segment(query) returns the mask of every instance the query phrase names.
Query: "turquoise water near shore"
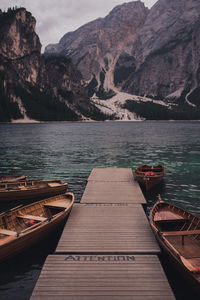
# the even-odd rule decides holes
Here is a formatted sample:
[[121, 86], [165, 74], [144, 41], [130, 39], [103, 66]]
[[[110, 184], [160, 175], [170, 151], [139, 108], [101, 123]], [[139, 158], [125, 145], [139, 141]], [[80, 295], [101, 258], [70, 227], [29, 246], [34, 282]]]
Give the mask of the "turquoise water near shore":
[[[73, 191], [77, 202], [79, 202], [85, 187], [88, 176], [93, 168], [110, 167], [136, 168], [138, 164], [165, 164], [166, 173], [163, 183], [150, 192], [145, 194], [148, 201], [148, 211], [157, 199], [158, 193], [165, 200], [180, 206], [200, 216], [200, 122], [153, 122], [93, 122], [75, 123], [71, 122], [28, 124], [0, 124], [0, 174], [15, 175], [27, 174], [29, 178], [41, 178], [45, 179], [58, 178], [69, 183], [69, 191]], [[20, 269], [19, 261], [13, 260], [8, 272], [3, 268], [4, 272], [1, 276], [0, 283], [0, 299], [16, 299], [16, 293], [20, 295], [20, 299], [29, 299], [30, 294], [38, 275], [45, 257], [55, 246], [57, 239], [52, 244], [42, 245], [33, 252], [24, 258], [27, 265]], [[1, 211], [7, 208], [7, 204], [0, 204]], [[36, 254], [38, 250], [40, 254]]]

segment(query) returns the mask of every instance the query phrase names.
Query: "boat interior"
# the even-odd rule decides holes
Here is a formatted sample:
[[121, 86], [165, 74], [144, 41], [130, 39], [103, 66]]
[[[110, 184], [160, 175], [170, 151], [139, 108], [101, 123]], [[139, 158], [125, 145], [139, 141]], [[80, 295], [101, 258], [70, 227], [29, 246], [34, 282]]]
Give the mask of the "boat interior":
[[189, 260], [192, 265], [196, 266], [200, 266], [200, 221], [194, 215], [193, 219], [187, 215], [182, 215], [178, 214], [174, 211], [162, 210], [155, 213], [154, 217], [154, 221], [156, 226], [163, 236], [166, 242], [170, 246], [178, 253], [182, 256]]
[[38, 202], [33, 205], [29, 205], [25, 207], [19, 208], [13, 211], [12, 210], [8, 213], [0, 215], [0, 241], [10, 236], [15, 237], [42, 224], [42, 223], [46, 221], [50, 221], [54, 217], [69, 207], [71, 203], [71, 199], [66, 197], [60, 196], [56, 196], [58, 197], [54, 197], [55, 201], [49, 201], [48, 199]]

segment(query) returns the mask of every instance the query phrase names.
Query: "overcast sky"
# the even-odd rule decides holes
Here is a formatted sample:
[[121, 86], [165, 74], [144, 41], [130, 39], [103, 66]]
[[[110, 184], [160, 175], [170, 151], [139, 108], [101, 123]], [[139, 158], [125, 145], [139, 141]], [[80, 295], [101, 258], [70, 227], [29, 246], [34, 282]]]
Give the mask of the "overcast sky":
[[[117, 0], [50, 0], [0, 0], [0, 7], [4, 12], [9, 7], [24, 7], [31, 12], [36, 19], [36, 31], [39, 36], [41, 42], [43, 46], [43, 51], [45, 46], [51, 43], [57, 43], [64, 34], [68, 32], [76, 29], [90, 21], [91, 21], [99, 17], [104, 17], [117, 5], [131, 1]], [[158, 1], [156, 0], [142, 0], [146, 4], [144, 5], [150, 8]]]

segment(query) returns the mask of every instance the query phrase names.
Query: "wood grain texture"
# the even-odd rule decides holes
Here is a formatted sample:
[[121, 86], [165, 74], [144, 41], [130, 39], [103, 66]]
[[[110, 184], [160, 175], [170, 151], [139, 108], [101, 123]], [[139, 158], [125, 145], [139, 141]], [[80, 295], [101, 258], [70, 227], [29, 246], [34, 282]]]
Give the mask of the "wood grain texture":
[[135, 203], [146, 204], [146, 201], [140, 188], [138, 183], [136, 181], [118, 182], [114, 182], [92, 181], [88, 181], [87, 185], [82, 197], [81, 202], [82, 203]]
[[89, 253], [93, 252], [98, 253], [159, 253], [160, 251], [159, 247], [150, 228], [148, 221], [141, 205], [134, 205], [128, 204], [124, 205], [106, 204], [75, 204], [66, 225], [64, 229], [56, 250], [56, 253], [62, 252], [77, 252]]
[[96, 181], [115, 182], [124, 182], [133, 181], [134, 179], [132, 169], [128, 168], [94, 168], [91, 173], [88, 179], [88, 181]]
[[74, 204], [54, 255], [49, 255], [44, 265], [38, 281], [32, 295], [31, 300], [113, 300], [168, 300], [175, 299], [156, 254], [160, 253], [160, 249], [155, 239], [144, 211], [142, 205], [146, 203], [138, 184], [134, 181], [131, 169], [121, 169], [112, 168], [108, 169], [93, 169], [89, 177], [87, 185], [80, 204]]
[[157, 256], [153, 255], [149, 256], [117, 255], [93, 255], [85, 256], [81, 255], [52, 255], [48, 256], [38, 281], [32, 295], [31, 300], [48, 299], [63, 299], [70, 300], [79, 299], [108, 300], [115, 299], [126, 300], [131, 299], [138, 300], [149, 299], [170, 300], [175, 299], [166, 278]]

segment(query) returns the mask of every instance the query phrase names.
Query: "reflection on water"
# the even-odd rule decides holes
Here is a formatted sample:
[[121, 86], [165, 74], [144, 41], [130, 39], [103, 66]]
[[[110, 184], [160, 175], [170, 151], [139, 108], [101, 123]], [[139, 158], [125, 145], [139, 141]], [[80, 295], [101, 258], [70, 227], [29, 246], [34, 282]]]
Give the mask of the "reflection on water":
[[[0, 124], [0, 174], [15, 175], [25, 174], [32, 178], [41, 178], [45, 179], [58, 178], [69, 183], [69, 190], [75, 192], [76, 202], [80, 201], [88, 177], [92, 169], [96, 167], [122, 167], [135, 169], [138, 164], [164, 164], [166, 169], [166, 175], [163, 183], [150, 192], [144, 193], [149, 202], [148, 211], [157, 199], [159, 193], [163, 199], [185, 208], [196, 214], [200, 215], [200, 203], [199, 199], [200, 191], [200, 122], [194, 122], [90, 122], [82, 123], [64, 122], [62, 123], [24, 124]], [[8, 296], [11, 287], [1, 282], [0, 289], [0, 295], [6, 295], [5, 299], [11, 299], [19, 287], [14, 287], [24, 280], [20, 278], [13, 283], [13, 277], [5, 272], [10, 280], [12, 288], [12, 295]], [[28, 269], [31, 274], [37, 274], [33, 263]], [[29, 299], [30, 292], [24, 288], [24, 299]], [[31, 281], [29, 275], [25, 270], [23, 279]], [[0, 210], [4, 208], [1, 203]]]

